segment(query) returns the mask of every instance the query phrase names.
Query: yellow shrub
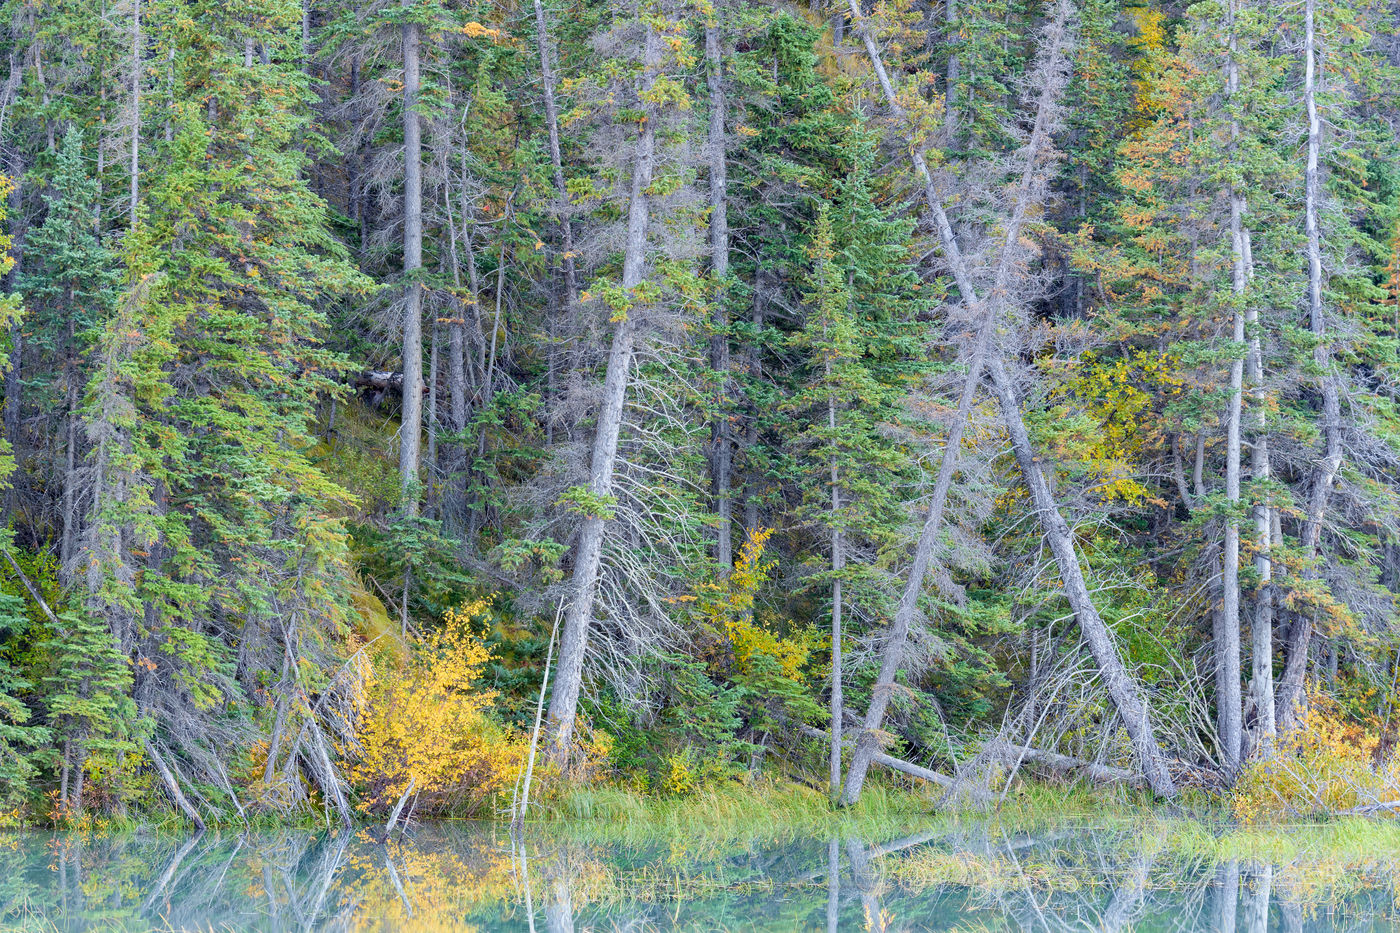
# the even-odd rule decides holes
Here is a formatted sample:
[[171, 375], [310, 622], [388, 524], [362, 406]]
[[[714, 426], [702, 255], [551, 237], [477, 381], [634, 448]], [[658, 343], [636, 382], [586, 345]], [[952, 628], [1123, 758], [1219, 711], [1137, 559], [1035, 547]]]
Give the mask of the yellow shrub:
[[667, 760], [668, 772], [665, 776], [663, 788], [667, 793], [675, 795], [687, 795], [695, 789], [697, 776], [697, 764], [694, 750], [688, 747], [682, 751], [670, 755]]
[[358, 705], [357, 747], [352, 754], [351, 778], [365, 793], [363, 808], [382, 812], [392, 807], [411, 783], [419, 796], [419, 812], [455, 809], [472, 811], [514, 780], [522, 758], [522, 744], [486, 715], [496, 694], [475, 685], [491, 655], [474, 628], [475, 621], [489, 618], [489, 606], [480, 599], [448, 612], [442, 631], [426, 638], [403, 664], [393, 669], [369, 666]]
[[1298, 729], [1281, 739], [1272, 759], [1254, 761], [1246, 768], [1235, 789], [1232, 802], [1237, 817], [1245, 822], [1318, 813], [1333, 813], [1373, 803], [1400, 799], [1400, 762], [1393, 760], [1378, 767], [1371, 760], [1379, 737], [1343, 719], [1330, 697], [1313, 696]]
[[800, 634], [788, 637], [777, 635], [755, 619], [754, 610], [757, 596], [777, 561], [765, 557], [766, 544], [774, 529], [762, 528], [749, 531], [733, 569], [722, 582], [701, 585], [695, 600], [699, 612], [707, 627], [726, 636], [728, 650], [734, 662], [734, 669], [741, 674], [751, 672], [755, 656], [762, 655], [774, 659], [787, 679], [799, 682], [805, 677], [803, 671], [812, 652], [812, 643]]

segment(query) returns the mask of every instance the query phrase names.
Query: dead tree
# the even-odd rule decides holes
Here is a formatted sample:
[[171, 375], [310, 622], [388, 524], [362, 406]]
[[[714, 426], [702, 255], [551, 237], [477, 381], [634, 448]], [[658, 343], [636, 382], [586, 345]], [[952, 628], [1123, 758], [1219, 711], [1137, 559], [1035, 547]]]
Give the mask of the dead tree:
[[[1067, 73], [1075, 10], [1067, 0], [1062, 0], [1043, 36], [1035, 83], [1040, 89], [1034, 126], [1021, 155], [1022, 171], [986, 300], [980, 299], [969, 264], [965, 261], [924, 155], [925, 142], [915, 140], [909, 150], [929, 207], [935, 219], [946, 262], [978, 325], [959, 413], [942, 454], [938, 481], [951, 480], [966, 414], [985, 364], [1012, 441], [1015, 456], [1062, 577], [1066, 594], [1110, 696], [1127, 729], [1149, 785], [1161, 796], [1173, 796], [1176, 788], [1168, 772], [1140, 688], [1119, 657], [1112, 635], [1093, 605], [1068, 526], [1051, 492], [1024, 424], [1017, 393], [998, 348], [992, 346], [991, 335], [1010, 301], [1023, 267], [1020, 243], [1022, 226], [1030, 209], [1041, 202], [1053, 154], [1052, 136]], [[879, 731], [905, 647], [946, 500], [935, 485], [934, 500], [915, 554], [915, 561], [882, 656], [882, 668], [846, 780], [843, 801], [849, 805], [858, 800], [868, 766], [877, 752]], [[857, 6], [852, 2], [853, 18], [890, 107], [902, 113], [876, 43]]]

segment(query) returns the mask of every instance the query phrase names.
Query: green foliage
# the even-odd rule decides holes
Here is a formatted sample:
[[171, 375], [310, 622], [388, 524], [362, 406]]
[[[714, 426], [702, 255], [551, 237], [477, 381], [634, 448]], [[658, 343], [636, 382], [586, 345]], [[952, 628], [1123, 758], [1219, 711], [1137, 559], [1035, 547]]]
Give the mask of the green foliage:
[[35, 780], [39, 772], [39, 756], [51, 738], [50, 730], [36, 721], [28, 704], [35, 687], [21, 675], [5, 649], [20, 642], [27, 632], [30, 625], [22, 600], [8, 594], [0, 594], [0, 647], [0, 693], [0, 824], [7, 822], [9, 817], [24, 804], [33, 803], [35, 794]]

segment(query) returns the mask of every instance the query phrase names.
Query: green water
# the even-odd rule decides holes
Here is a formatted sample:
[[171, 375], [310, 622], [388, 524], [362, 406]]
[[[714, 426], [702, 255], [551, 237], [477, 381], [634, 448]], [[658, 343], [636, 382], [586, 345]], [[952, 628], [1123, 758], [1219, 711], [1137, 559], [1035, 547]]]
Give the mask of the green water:
[[588, 829], [553, 826], [527, 830], [522, 842], [492, 823], [419, 826], [408, 839], [385, 846], [362, 834], [303, 831], [161, 835], [0, 834], [0, 930], [538, 930], [542, 931], [747, 930], [1118, 930], [1359, 931], [1397, 928], [1400, 852], [1273, 864], [1248, 860], [1216, 862], [1153, 845], [1141, 829], [1077, 825], [1034, 833], [974, 822], [941, 826], [900, 839], [787, 840], [697, 848], [679, 839], [628, 850], [588, 841]]

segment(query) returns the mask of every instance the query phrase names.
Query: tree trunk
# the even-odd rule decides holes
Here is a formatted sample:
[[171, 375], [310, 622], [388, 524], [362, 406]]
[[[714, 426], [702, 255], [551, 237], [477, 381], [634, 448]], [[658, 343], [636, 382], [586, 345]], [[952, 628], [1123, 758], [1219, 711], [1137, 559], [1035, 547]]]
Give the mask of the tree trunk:
[[[753, 337], [747, 350], [747, 367], [750, 383], [756, 387], [761, 384], [763, 363], [761, 334], [766, 320], [766, 291], [772, 280], [772, 274], [761, 268], [756, 272], [751, 320]], [[760, 519], [759, 501], [762, 489], [762, 476], [751, 460], [747, 467], [744, 516], [744, 527], [747, 534], [751, 535], [759, 531]], [[750, 406], [745, 433], [745, 447], [752, 459], [758, 446], [760, 437], [758, 404], [756, 398]]]
[[62, 526], [60, 546], [59, 579], [66, 585], [72, 581], [70, 564], [75, 550], [79, 520], [76, 501], [78, 482], [78, 448], [82, 418], [79, 408], [80, 398], [78, 381], [80, 376], [76, 360], [75, 321], [71, 315], [67, 326], [65, 360], [66, 400], [66, 430], [64, 472], [62, 494]]
[[[851, 805], [858, 801], [868, 768], [878, 748], [878, 735], [903, 662], [910, 629], [918, 611], [918, 602], [935, 550], [946, 501], [957, 466], [962, 437], [981, 378], [983, 366], [1006, 295], [1019, 269], [1017, 248], [1023, 226], [1047, 170], [1049, 160], [1045, 159], [1063, 85], [1051, 77], [1059, 73], [1060, 61], [1067, 52], [1069, 7], [1061, 4], [1049, 39], [1043, 80], [1013, 208], [1006, 227], [989, 300], [982, 303], [938, 193], [921, 146], [911, 147], [910, 155], [937, 228], [944, 255], [965, 304], [974, 311], [973, 319], [979, 323], [968, 358], [968, 371], [941, 458], [932, 498], [902, 594], [882, 649], [880, 670], [846, 779], [842, 802]], [[899, 116], [904, 113], [879, 51], [855, 0], [851, 0], [850, 11], [890, 109]]]
[[436, 519], [440, 517], [439, 506], [438, 457], [439, 405], [438, 385], [439, 381], [439, 327], [435, 321], [431, 328], [427, 390], [428, 394], [427, 408], [428, 440], [428, 448], [426, 460], [426, 471], [427, 481], [425, 493], [429, 517]]
[[1075, 550], [1071, 532], [1049, 490], [1022, 418], [1016, 393], [999, 355], [992, 353], [988, 366], [1020, 470], [1028, 487], [1041, 524], [1056, 561], [1066, 595], [1113, 704], [1128, 732], [1145, 777], [1154, 792], [1163, 797], [1174, 796], [1176, 789], [1157, 741], [1146, 703], [1135, 680], [1124, 666], [1111, 633], [1094, 606]]
[[402, 49], [404, 70], [403, 124], [404, 144], [404, 247], [403, 268], [405, 281], [402, 360], [404, 379], [399, 460], [402, 508], [409, 515], [416, 514], [418, 507], [422, 412], [422, 290], [419, 278], [422, 255], [421, 123], [416, 108], [420, 85], [419, 57], [420, 27], [415, 21], [403, 25]]
[[[572, 227], [569, 211], [570, 198], [563, 173], [556, 98], [557, 78], [555, 71], [554, 50], [550, 37], [547, 17], [541, 0], [534, 0], [537, 41], [540, 57], [546, 122], [548, 134], [553, 183], [558, 204], [561, 247], [559, 262], [564, 282], [564, 327], [567, 339], [575, 349], [568, 357], [570, 371], [577, 366], [577, 343], [580, 339], [577, 317], [578, 291]], [[553, 357], [556, 346], [551, 343], [550, 373], [554, 373], [559, 364]]]
[[205, 823], [200, 813], [188, 800], [180, 787], [175, 775], [150, 739], [143, 740], [143, 747], [174, 801], [182, 812], [202, 831], [205, 827]]
[[[1236, 510], [1240, 501], [1241, 419], [1242, 414], [1244, 359], [1246, 353], [1244, 303], [1246, 299], [1247, 281], [1243, 220], [1245, 205], [1243, 195], [1233, 188], [1229, 192], [1232, 260], [1233, 327], [1232, 342], [1235, 354], [1229, 368], [1229, 394], [1225, 417], [1226, 439], [1226, 498], [1232, 510], [1226, 517], [1222, 574], [1222, 616], [1215, 658], [1222, 671], [1217, 698], [1217, 725], [1221, 746], [1221, 766], [1231, 781], [1239, 771], [1242, 737], [1242, 717], [1240, 687], [1240, 605], [1239, 582], [1240, 524]], [[1235, 61], [1236, 39], [1234, 32], [1235, 3], [1230, 5], [1230, 54], [1227, 65], [1227, 92], [1232, 97], [1238, 96], [1238, 69]], [[1231, 120], [1231, 139], [1237, 141], [1239, 134], [1238, 121]]]
[[[1254, 740], [1258, 755], [1266, 759], [1271, 757], [1276, 738], [1275, 693], [1273, 670], [1273, 602], [1271, 537], [1273, 508], [1266, 497], [1254, 507], [1255, 539], [1254, 568], [1259, 580], [1254, 595], [1254, 611], [1251, 623], [1252, 639], [1252, 666], [1251, 691], [1257, 718]], [[1261, 338], [1258, 332], [1258, 310], [1252, 304], [1246, 314], [1246, 330], [1251, 333], [1246, 375], [1251, 386], [1251, 476], [1257, 482], [1267, 482], [1271, 475], [1267, 430], [1267, 393], [1264, 384]]]
[[132, 119], [130, 138], [129, 171], [129, 226], [134, 228], [137, 221], [137, 209], [139, 201], [139, 152], [141, 119], [140, 118], [140, 93], [143, 64], [141, 24], [141, 0], [133, 0], [132, 27], [131, 97]]
[[[567, 767], [571, 749], [584, 661], [599, 577], [606, 517], [592, 512], [585, 516], [575, 550], [571, 591], [563, 628], [554, 691], [550, 705], [550, 755], [556, 764]], [[589, 493], [602, 504], [611, 498], [615, 462], [623, 417], [640, 307], [633, 306], [617, 324], [609, 354], [602, 399], [592, 451]], [[655, 156], [655, 117], [651, 112], [640, 126], [634, 154], [623, 265], [622, 288], [631, 295], [642, 282], [645, 270], [649, 220], [648, 190], [652, 179]], [[660, 41], [652, 28], [646, 27], [645, 64], [640, 90], [644, 97], [653, 84], [660, 66]]]
[[[714, 286], [714, 334], [711, 341], [711, 360], [716, 386], [716, 418], [713, 430], [714, 455], [711, 462], [717, 521], [716, 558], [722, 573], [727, 573], [732, 564], [732, 452], [728, 429], [729, 361], [727, 292], [729, 237], [727, 219], [727, 154], [725, 130], [727, 111], [723, 64], [722, 28], [717, 24], [705, 28], [705, 47], [710, 107], [708, 147], [709, 169], [711, 275]], [[714, 14], [717, 21], [721, 13], [717, 8]]]
[[[1306, 250], [1309, 272], [1308, 295], [1310, 329], [1315, 339], [1313, 357], [1323, 398], [1322, 427], [1324, 451], [1312, 474], [1312, 487], [1303, 530], [1304, 553], [1315, 559], [1319, 556], [1322, 528], [1330, 492], [1342, 463], [1340, 398], [1337, 381], [1333, 371], [1323, 306], [1324, 277], [1318, 212], [1322, 196], [1320, 164], [1321, 124], [1315, 95], [1317, 59], [1315, 15], [1315, 0], [1304, 0], [1304, 38], [1305, 70], [1304, 99], [1308, 124], [1308, 137], [1305, 176], [1305, 214]], [[1276, 700], [1278, 729], [1284, 733], [1297, 727], [1301, 705], [1306, 702], [1304, 687], [1309, 646], [1313, 632], [1313, 617], [1306, 613], [1296, 613], [1290, 628], [1287, 658]], [[1315, 576], [1316, 571], [1308, 570], [1308, 576]]]
[[[835, 801], [841, 792], [841, 753], [843, 704], [842, 689], [842, 574], [845, 567], [844, 543], [840, 525], [841, 519], [840, 473], [836, 457], [830, 458], [831, 506], [831, 566], [833, 574], [830, 635], [831, 639], [831, 667], [830, 726], [831, 740], [829, 768], [830, 772], [830, 795]], [[834, 397], [828, 397], [828, 427], [834, 439], [837, 429], [836, 405]], [[827, 379], [831, 378], [831, 362], [828, 358], [826, 365]]]

